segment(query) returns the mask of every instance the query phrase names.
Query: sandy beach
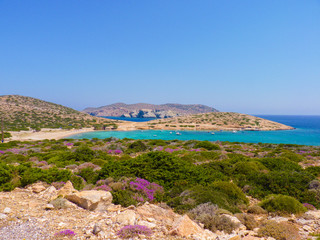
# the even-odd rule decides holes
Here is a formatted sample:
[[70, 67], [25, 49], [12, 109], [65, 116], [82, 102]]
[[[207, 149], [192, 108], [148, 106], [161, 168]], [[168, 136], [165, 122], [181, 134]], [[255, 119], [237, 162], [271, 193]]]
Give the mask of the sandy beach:
[[73, 129], [69, 130], [63, 129], [42, 129], [42, 130], [38, 132], [31, 131], [27, 131], [13, 132], [15, 131], [10, 132], [12, 136], [9, 140], [12, 141], [12, 140], [23, 141], [31, 140], [32, 141], [48, 139], [60, 139], [79, 133], [94, 131], [93, 128], [85, 128], [81, 129]]

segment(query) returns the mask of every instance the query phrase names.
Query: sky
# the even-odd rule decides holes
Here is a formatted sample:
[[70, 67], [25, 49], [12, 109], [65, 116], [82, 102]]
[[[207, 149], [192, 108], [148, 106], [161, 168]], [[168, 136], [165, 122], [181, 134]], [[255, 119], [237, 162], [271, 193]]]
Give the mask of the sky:
[[226, 1], [210, 0], [125, 0], [121, 1], [45, 0], [0, 0], [0, 95], [16, 94], [38, 98], [81, 110], [87, 107], [97, 107], [117, 102], [162, 104], [166, 103], [203, 104], [216, 108], [221, 111], [229, 111], [254, 114], [320, 115], [320, 0], [260, 0], [230, 0]]

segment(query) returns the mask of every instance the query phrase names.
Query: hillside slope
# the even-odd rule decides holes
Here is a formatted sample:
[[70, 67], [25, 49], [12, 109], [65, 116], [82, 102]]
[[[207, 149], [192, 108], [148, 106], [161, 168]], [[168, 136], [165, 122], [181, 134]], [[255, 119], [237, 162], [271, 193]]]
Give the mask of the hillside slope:
[[[216, 112], [212, 113], [207, 113], [178, 117], [167, 119], [162, 119], [145, 122], [135, 123], [134, 126], [135, 129], [153, 129], [176, 130], [288, 130], [293, 129], [292, 127], [279, 123], [253, 116], [244, 114], [228, 112]], [[120, 124], [119, 129], [125, 130], [125, 125], [121, 126]]]
[[100, 124], [111, 124], [115, 121], [94, 117], [89, 115], [64, 106], [29, 97], [14, 95], [6, 95], [4, 96], [0, 96], [0, 118], [2, 117], [4, 121], [4, 129], [7, 131], [24, 130], [46, 128], [74, 128], [91, 127]]
[[87, 108], [82, 111], [91, 115], [96, 116], [113, 116], [117, 117], [142, 118], [149, 117], [162, 118], [166, 118], [194, 114], [210, 112], [218, 112], [214, 108], [203, 105], [197, 104], [188, 105], [178, 104], [167, 104], [157, 105], [142, 103], [132, 104], [117, 103], [109, 105], [96, 108]]

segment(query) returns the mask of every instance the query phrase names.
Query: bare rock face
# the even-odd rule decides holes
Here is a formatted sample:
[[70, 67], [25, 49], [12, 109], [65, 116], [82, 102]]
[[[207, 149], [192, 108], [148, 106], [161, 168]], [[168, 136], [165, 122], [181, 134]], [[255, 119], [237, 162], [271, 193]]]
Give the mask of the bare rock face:
[[131, 210], [127, 210], [115, 216], [114, 221], [115, 222], [119, 223], [123, 225], [134, 225], [136, 220], [136, 215], [135, 211]]
[[162, 222], [168, 225], [171, 225], [177, 217], [178, 215], [173, 212], [173, 210], [169, 209], [165, 209], [153, 204], [145, 203], [145, 204], [137, 208], [136, 211], [141, 217], [143, 219], [153, 218], [158, 221]]
[[112, 196], [110, 192], [104, 191], [91, 190], [89, 191], [76, 192], [65, 196], [65, 198], [83, 208], [92, 211], [105, 211], [112, 201]]
[[187, 215], [183, 215], [174, 222], [172, 228], [173, 228], [169, 234], [176, 235], [183, 237], [187, 237], [191, 235], [192, 234], [197, 234], [195, 235], [201, 234], [205, 231], [197, 224], [190, 219]]

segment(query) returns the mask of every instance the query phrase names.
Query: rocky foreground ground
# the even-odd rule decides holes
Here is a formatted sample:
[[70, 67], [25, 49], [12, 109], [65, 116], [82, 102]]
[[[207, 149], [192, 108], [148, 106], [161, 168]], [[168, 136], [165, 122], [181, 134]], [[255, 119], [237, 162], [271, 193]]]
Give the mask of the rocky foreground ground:
[[[175, 213], [168, 207], [146, 203], [140, 206], [131, 206], [127, 208], [112, 204], [112, 196], [110, 192], [93, 190], [77, 192], [72, 185], [70, 181], [65, 186], [58, 190], [54, 187], [39, 183], [34, 184], [25, 189], [17, 188], [11, 192], [0, 192], [0, 239], [6, 240], [57, 239], [121, 239], [118, 233], [124, 227], [130, 225], [138, 225], [145, 226], [152, 231], [151, 235], [140, 235], [136, 238], [143, 239], [218, 239], [222, 240], [227, 239], [237, 240], [274, 239], [269, 237], [257, 237], [258, 229], [248, 230], [235, 216], [227, 215], [230, 219], [239, 223], [239, 227], [230, 234], [218, 231], [214, 233], [205, 229], [193, 221], [186, 215], [179, 215]], [[302, 216], [278, 217], [273, 217], [266, 215], [256, 215], [255, 218], [260, 219], [264, 218], [295, 225], [299, 230], [300, 236], [292, 239], [312, 239], [311, 233], [318, 231], [320, 227], [320, 211], [309, 211]]]

